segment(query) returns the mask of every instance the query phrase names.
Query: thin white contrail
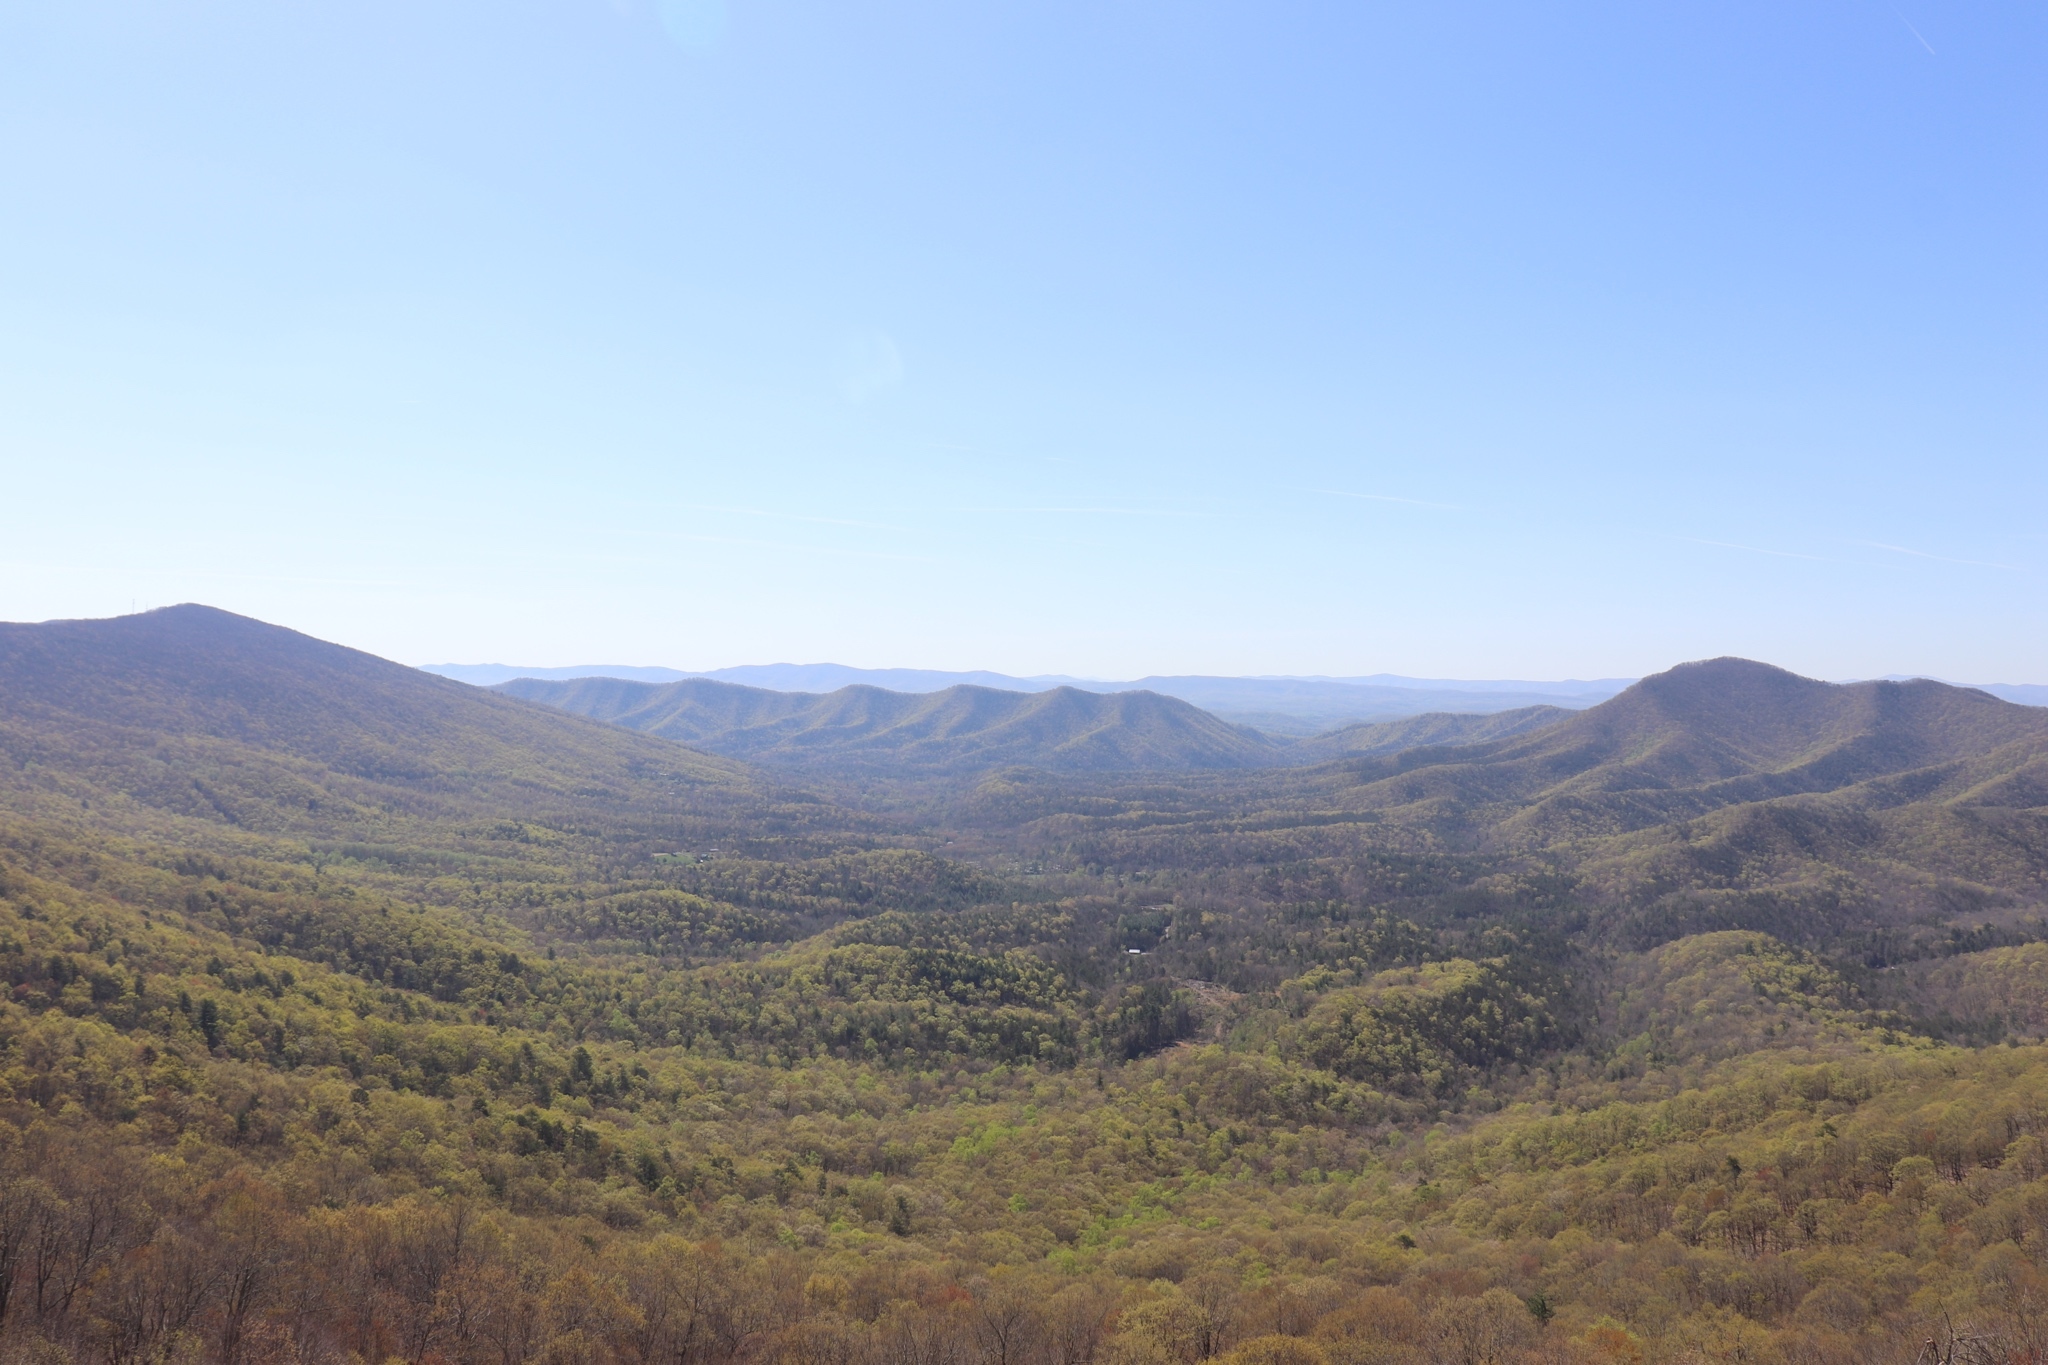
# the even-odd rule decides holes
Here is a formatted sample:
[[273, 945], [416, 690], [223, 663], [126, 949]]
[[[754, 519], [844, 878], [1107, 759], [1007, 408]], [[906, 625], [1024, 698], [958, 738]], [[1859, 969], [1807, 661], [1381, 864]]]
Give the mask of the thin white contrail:
[[1731, 542], [1693, 537], [1679, 537], [1679, 539], [1700, 545], [1744, 551], [1749, 553], [1819, 562], [1832, 562], [1821, 556], [1803, 553], [1771, 549]]
[[1859, 540], [1852, 543], [1903, 555], [1946, 563], [1979, 567], [1987, 567], [2012, 571], [2017, 566], [1951, 557], [1886, 543], [1863, 540]]
[[1893, 6], [1895, 14], [1909, 30], [1924, 49], [1932, 56], [1938, 55], [1927, 41], [1896, 6]]
[[1334, 496], [1358, 500], [1402, 504], [1444, 510], [1467, 510], [1461, 506], [1392, 495], [1319, 488], [1297, 487], [1294, 491], [1326, 496]]

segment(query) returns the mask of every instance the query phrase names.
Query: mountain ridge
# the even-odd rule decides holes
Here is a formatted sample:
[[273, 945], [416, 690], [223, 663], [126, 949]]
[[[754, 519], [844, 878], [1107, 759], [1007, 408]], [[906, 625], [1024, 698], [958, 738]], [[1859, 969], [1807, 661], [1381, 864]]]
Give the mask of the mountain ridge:
[[1148, 692], [1092, 693], [1066, 687], [1028, 694], [962, 685], [934, 693], [902, 693], [858, 685], [823, 694], [777, 692], [699, 678], [658, 685], [619, 680], [587, 679], [562, 682], [516, 680], [492, 690], [754, 762], [958, 772], [1015, 763], [1069, 771], [1222, 769], [1261, 766], [1277, 751], [1275, 743], [1257, 732], [1229, 724], [1187, 703]]
[[[1229, 722], [1286, 738], [1306, 739], [1346, 725], [1378, 723], [1431, 713], [1491, 714], [1541, 705], [1580, 710], [1618, 694], [1639, 679], [1469, 680], [1378, 674], [1351, 677], [1266, 675], [1239, 677], [1204, 675], [1152, 675], [1123, 682], [1058, 675], [1014, 676], [985, 670], [863, 669], [828, 663], [749, 665], [695, 672], [659, 667], [616, 665], [527, 668], [504, 665], [429, 664], [421, 670], [486, 688], [527, 676], [551, 682], [604, 676], [655, 684], [702, 678], [782, 692], [825, 693], [850, 685], [871, 685], [898, 692], [929, 693], [960, 684], [1031, 693], [1066, 686], [1097, 693], [1145, 690], [1187, 701]], [[2022, 705], [2048, 706], [2048, 686], [2027, 684], [1951, 684], [1971, 687]], [[1900, 674], [1885, 681], [1911, 680]]]
[[930, 693], [961, 684], [1028, 693], [1063, 687], [1103, 694], [1146, 690], [1188, 702], [1231, 722], [1292, 738], [1305, 738], [1346, 724], [1373, 723], [1435, 712], [1484, 714], [1542, 705], [1577, 709], [1616, 693], [1629, 679], [1541, 682], [1409, 679], [1387, 674], [1351, 679], [1322, 677], [1163, 675], [1120, 681], [1049, 675], [1019, 677], [986, 671], [953, 672], [911, 669], [860, 669], [839, 665], [750, 665], [700, 672], [637, 666], [585, 666], [523, 670], [508, 665], [441, 665], [422, 669], [478, 686], [497, 686], [524, 676], [556, 682], [608, 676], [642, 683], [665, 683], [700, 678], [775, 691], [825, 693], [847, 686], [869, 685], [900, 692]]
[[961, 684], [996, 687], [1003, 690], [1046, 690], [1063, 685], [1086, 690], [1156, 690], [1151, 684], [1189, 682], [1301, 684], [1493, 693], [1531, 693], [1606, 698], [1638, 679], [1482, 680], [1414, 677], [1385, 673], [1366, 675], [1148, 675], [1133, 679], [1104, 679], [1061, 674], [1012, 675], [990, 670], [949, 670], [902, 668], [867, 668], [824, 662], [739, 665], [707, 670], [686, 670], [663, 666], [610, 664], [553, 667], [448, 663], [418, 665], [419, 670], [482, 687], [523, 678], [562, 682], [591, 677], [614, 677], [632, 681], [671, 682], [701, 677], [780, 691], [825, 691], [862, 683], [899, 691], [935, 691]]
[[754, 770], [732, 760], [420, 673], [375, 656], [212, 608], [188, 604], [107, 620], [0, 625], [0, 785], [40, 816], [89, 825], [118, 818], [183, 831], [221, 821], [247, 832], [381, 840], [420, 822], [470, 812], [536, 817], [598, 807], [628, 808], [690, 824], [735, 807], [770, 808]]
[[1907, 781], [1916, 773], [1929, 792], [1952, 789], [1967, 774], [2026, 784], [2038, 753], [2048, 753], [2048, 712], [1934, 681], [1826, 683], [1753, 661], [1727, 658], [1684, 664], [1644, 680], [1615, 698], [1531, 733], [1446, 751], [1422, 767], [1414, 754], [1402, 756], [1398, 777], [1380, 765], [1356, 767], [1358, 800], [1385, 805], [1432, 805], [1483, 820], [1482, 811], [1507, 812], [1498, 828], [1548, 839], [1591, 824], [1612, 832], [1698, 816], [1725, 806], [1794, 795], [1817, 795], [1876, 781]]
[[1506, 711], [1486, 713], [1429, 713], [1390, 721], [1354, 723], [1297, 742], [1292, 748], [1301, 762], [1322, 761], [1327, 758], [1377, 756], [1430, 747], [1463, 747], [1516, 736], [1554, 724], [1576, 713], [1571, 710], [1546, 704]]
[[858, 685], [823, 694], [779, 692], [696, 678], [664, 684], [596, 678], [559, 681], [516, 679], [493, 690], [741, 759], [779, 765], [880, 767], [899, 762], [914, 769], [959, 772], [1016, 764], [1058, 771], [1194, 771], [1310, 764], [1349, 754], [1387, 753], [1424, 745], [1464, 744], [1526, 732], [1573, 713], [1561, 708], [1535, 707], [1493, 714], [1430, 714], [1386, 722], [1357, 724], [1306, 740], [1275, 739], [1174, 698], [1141, 691], [1090, 693], [1068, 687], [1030, 694], [964, 686], [933, 693], [901, 693]]
[[[197, 608], [151, 619], [0, 631], [0, 1151], [0, 1230], [25, 1245], [0, 1358], [186, 1360], [759, 1360], [764, 1365], [986, 1357], [997, 1330], [1017, 1365], [1192, 1359], [1190, 1331], [1214, 1332], [1222, 1365], [1736, 1359], [1894, 1365], [1952, 1322], [1943, 1290], [2022, 1277], [2048, 1180], [2035, 1138], [2048, 1089], [2040, 970], [2048, 955], [2048, 793], [2039, 713], [1934, 683], [1828, 685], [1740, 659], [1686, 664], [1585, 712], [1433, 716], [1336, 732], [1352, 752], [1310, 767], [1123, 772], [992, 767], [970, 789], [942, 765], [822, 786], [876, 814], [865, 827], [817, 796], [770, 802], [763, 770], [508, 696], [485, 695], [245, 619]], [[997, 731], [1044, 747], [1187, 716], [1226, 736], [1227, 724], [1151, 693], [776, 694], [698, 683], [706, 728], [758, 713], [768, 746], [870, 733], [944, 745]], [[2021, 1359], [2039, 1342], [2034, 1303], [2000, 1291], [1953, 1303], [1973, 1359]], [[78, 1285], [75, 1310], [32, 1291], [42, 1264]], [[612, 680], [610, 707], [630, 711], [651, 689]]]

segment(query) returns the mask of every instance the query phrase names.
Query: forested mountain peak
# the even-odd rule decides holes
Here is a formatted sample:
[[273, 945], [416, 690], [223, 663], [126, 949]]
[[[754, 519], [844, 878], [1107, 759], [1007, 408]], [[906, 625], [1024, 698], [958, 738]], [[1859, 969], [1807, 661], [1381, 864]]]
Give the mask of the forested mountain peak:
[[97, 821], [164, 817], [248, 829], [353, 831], [353, 837], [388, 837], [405, 821], [462, 810], [533, 814], [598, 803], [645, 814], [749, 797], [746, 771], [731, 762], [427, 675], [384, 659], [209, 607], [188, 605], [108, 620], [0, 625], [0, 752], [13, 759], [0, 782], [32, 794], [45, 810]]
[[1578, 715], [1558, 733], [1604, 740], [1628, 752], [1640, 752], [1644, 745], [1675, 739], [1717, 749], [1737, 770], [1771, 770], [1810, 761], [1818, 754], [1851, 741], [1876, 737], [1900, 746], [1899, 760], [1934, 759], [1984, 752], [2017, 739], [2048, 732], [2048, 709], [2019, 706], [1983, 692], [1924, 679], [1836, 684], [1809, 679], [1769, 665], [1733, 657], [1684, 664], [1636, 683], [1616, 697]]
[[2048, 741], [2048, 710], [2011, 704], [1978, 691], [1929, 681], [1830, 684], [1743, 659], [1718, 659], [1683, 665], [1639, 682], [1616, 697], [1527, 734], [1466, 747], [1412, 752], [1397, 760], [1398, 779], [1370, 762], [1353, 770], [1384, 802], [1451, 802], [1461, 809], [1527, 825], [1567, 806], [1575, 824], [1622, 828], [1773, 796], [1836, 790], [1882, 778], [1942, 769], [1931, 781], [1976, 783], [2029, 761]]
[[[544, 731], [569, 732], [550, 716], [367, 653], [207, 606], [187, 604], [124, 617], [32, 624], [0, 623], [0, 688], [13, 708], [44, 707], [96, 723], [241, 740], [306, 757], [327, 757], [372, 737], [387, 743], [446, 743], [454, 726], [472, 738], [531, 743]], [[713, 762], [706, 773], [730, 769]]]
[[[1709, 1360], [1894, 1365], [1944, 1331], [1954, 1360], [2030, 1359], [2046, 1206], [2048, 788], [2033, 714], [1934, 684], [1832, 686], [1736, 660], [1673, 669], [1589, 714], [1427, 717], [1344, 733], [1352, 756], [1309, 768], [1222, 765], [1253, 739], [1177, 703], [1139, 693], [781, 694], [717, 684], [568, 683], [587, 718], [450, 683], [224, 613], [188, 608], [131, 620], [0, 629], [0, 1246], [0, 1360], [668, 1362], [713, 1365], [1003, 1360], [1013, 1365], [1614, 1365]], [[601, 716], [695, 737], [740, 735], [787, 766], [815, 748], [829, 801]], [[1029, 755], [967, 787], [960, 771]]]
[[[408, 687], [414, 671], [381, 658], [208, 606], [185, 604], [109, 619], [0, 624], [0, 685], [16, 704], [31, 702], [114, 723], [131, 722], [169, 731], [234, 729], [305, 736], [338, 723], [377, 722], [380, 709], [369, 700], [388, 701], [393, 696], [452, 697], [460, 694], [437, 678], [424, 687]], [[331, 723], [322, 717], [342, 707]]]

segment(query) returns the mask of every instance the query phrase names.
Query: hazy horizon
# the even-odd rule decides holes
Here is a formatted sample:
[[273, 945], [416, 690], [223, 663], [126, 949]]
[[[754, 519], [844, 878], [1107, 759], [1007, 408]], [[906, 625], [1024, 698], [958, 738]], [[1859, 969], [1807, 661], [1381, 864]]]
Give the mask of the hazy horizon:
[[1388, 673], [1343, 676], [1326, 674], [1172, 674], [1154, 670], [1122, 679], [1051, 671], [1012, 675], [989, 669], [924, 668], [916, 665], [857, 666], [826, 660], [807, 662], [777, 660], [718, 665], [706, 668], [686, 668], [663, 664], [621, 664], [515, 665], [494, 661], [471, 663], [448, 661], [412, 664], [424, 671], [470, 668], [535, 668], [550, 674], [605, 668], [621, 668], [644, 672], [665, 672], [680, 677], [700, 677], [749, 668], [836, 668], [859, 672], [911, 672], [998, 676], [1030, 682], [1127, 682], [1150, 677], [1222, 677], [1250, 681], [1326, 682], [1344, 684], [1378, 683], [1423, 683], [1460, 686], [1532, 683], [1567, 685], [1627, 682], [1634, 678], [1484, 679], [1424, 678]]
[[1335, 1365], [2043, 1362], [2048, 1251], [2048, 8], [2038, 4], [1204, 0], [13, 0], [0, 14], [0, 489], [0, 1048], [0, 1361], [306, 1361]]
[[1764, 4], [1371, 9], [1334, 5], [821, 5], [798, 0], [50, 3], [0, 13], [0, 166], [15, 194], [0, 227], [0, 451], [21, 516], [0, 559], [0, 617], [35, 621], [195, 599], [400, 659], [810, 658], [1094, 676], [1396, 673], [1425, 678], [1640, 676], [1679, 660], [1737, 654], [1822, 677], [2048, 678], [2048, 393], [2039, 382], [2048, 314], [2048, 15], [2024, 5], [1793, 10]]
[[[1154, 669], [1118, 677], [1052, 670], [1010, 672], [988, 668], [893, 663], [849, 664], [835, 660], [744, 662], [697, 667], [643, 662], [557, 663], [510, 664], [501, 661], [417, 660], [385, 656], [427, 672], [473, 681], [464, 675], [489, 671], [503, 674], [492, 681], [523, 677], [646, 677], [659, 674], [676, 679], [710, 677], [760, 670], [837, 670], [851, 673], [948, 675], [968, 681], [981, 677], [1056, 685], [1061, 683], [1128, 684], [1149, 679], [1191, 678], [1255, 682], [1287, 682], [1473, 689], [1559, 687], [1605, 697], [1630, 683], [1677, 666], [1712, 658], [1745, 656], [1724, 653], [1674, 659], [1631, 675], [1594, 676], [1588, 673], [1546, 678], [1529, 675], [1480, 677], [1423, 676], [1381, 670], [1355, 674], [1249, 672], [1215, 673]], [[2020, 677], [1975, 679], [1929, 671], [1894, 671], [1831, 677], [1806, 672], [1800, 675], [1836, 683], [1927, 679], [1961, 686], [2048, 690], [2048, 684]], [[54, 617], [12, 623], [33, 624], [69, 620], [109, 619], [162, 608], [136, 606], [132, 611], [111, 611], [98, 616]], [[317, 632], [279, 620], [270, 622], [322, 638]], [[377, 653], [373, 647], [336, 638], [332, 642]], [[1776, 667], [1790, 667], [1775, 659], [1757, 658]]]
[[[505, 678], [639, 677], [644, 681], [657, 674], [675, 679], [706, 678], [762, 670], [834, 670], [859, 674], [922, 674], [963, 679], [994, 678], [1051, 685], [1081, 683], [1126, 685], [1153, 679], [1193, 678], [1251, 682], [1324, 683], [1343, 686], [1424, 687], [1466, 690], [1535, 687], [1563, 688], [1603, 697], [1650, 674], [1618, 678], [1426, 678], [1389, 673], [1343, 676], [1307, 674], [1172, 674], [1153, 672], [1126, 678], [1103, 678], [1063, 673], [1007, 674], [985, 669], [929, 669], [912, 666], [861, 667], [832, 661], [752, 663], [693, 669], [654, 664], [515, 665], [498, 662], [466, 663], [446, 661], [410, 665], [425, 671], [460, 679], [465, 672], [503, 671]], [[1890, 673], [1867, 677], [1820, 679], [1839, 684], [1873, 681], [1928, 680], [1973, 687], [2048, 688], [2047, 684], [2018, 679], [1967, 680], [1922, 673]], [[1677, 660], [1671, 667], [1700, 660]]]

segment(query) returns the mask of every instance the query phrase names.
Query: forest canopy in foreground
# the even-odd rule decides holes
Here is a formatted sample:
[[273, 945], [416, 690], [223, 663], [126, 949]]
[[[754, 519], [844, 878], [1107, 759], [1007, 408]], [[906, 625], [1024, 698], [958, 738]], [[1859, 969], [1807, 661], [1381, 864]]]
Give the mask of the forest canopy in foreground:
[[1281, 772], [904, 772], [885, 782], [755, 768], [190, 606], [110, 621], [0, 628], [0, 1352], [18, 1361], [620, 1361], [1296, 1363], [2037, 1361], [2048, 1348], [2048, 713], [1929, 683], [1832, 687], [1738, 660], [1685, 666], [1557, 723], [1468, 745], [1399, 748]]

